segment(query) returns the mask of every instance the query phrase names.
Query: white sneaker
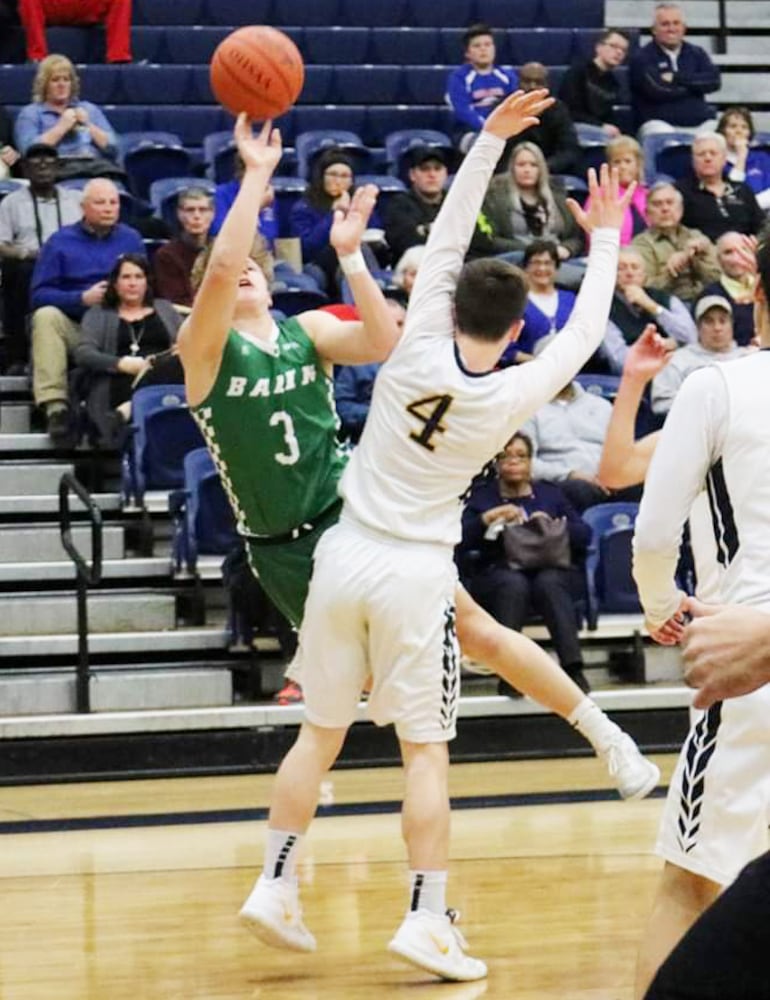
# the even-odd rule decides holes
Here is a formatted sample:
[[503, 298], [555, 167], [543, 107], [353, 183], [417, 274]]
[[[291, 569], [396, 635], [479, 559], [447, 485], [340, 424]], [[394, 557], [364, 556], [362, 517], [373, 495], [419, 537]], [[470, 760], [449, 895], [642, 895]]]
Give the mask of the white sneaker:
[[487, 976], [487, 968], [484, 962], [466, 955], [467, 943], [454, 922], [456, 915], [451, 911], [445, 916], [423, 909], [408, 913], [388, 946], [389, 951], [413, 965], [426, 970], [446, 980], [455, 981], [471, 981], [481, 979]]
[[302, 922], [302, 912], [297, 884], [280, 879], [268, 879], [261, 875], [239, 913], [240, 919], [256, 937], [269, 946], [304, 952], [316, 951], [316, 939]]
[[622, 799], [627, 800], [636, 800], [644, 798], [657, 786], [660, 780], [660, 770], [653, 762], [645, 758], [629, 735], [623, 733], [604, 751], [598, 754], [604, 761]]

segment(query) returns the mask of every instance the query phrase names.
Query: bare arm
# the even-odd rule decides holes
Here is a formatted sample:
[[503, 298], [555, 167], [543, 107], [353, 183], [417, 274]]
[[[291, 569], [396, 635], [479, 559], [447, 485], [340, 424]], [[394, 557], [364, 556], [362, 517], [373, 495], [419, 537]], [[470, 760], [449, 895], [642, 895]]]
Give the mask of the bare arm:
[[246, 169], [239, 191], [216, 239], [203, 280], [194, 301], [191, 313], [180, 332], [179, 351], [184, 366], [189, 401], [193, 404], [205, 398], [215, 380], [231, 323], [240, 279], [254, 239], [254, 223], [272, 174], [281, 157], [281, 141], [279, 131], [273, 129], [270, 121], [266, 122], [258, 136], [253, 137], [251, 124], [245, 114], [240, 114], [233, 132]]
[[643, 482], [659, 436], [659, 431], [649, 434], [639, 440], [635, 440], [635, 421], [645, 388], [649, 381], [665, 367], [670, 357], [663, 340], [656, 332], [654, 325], [650, 324], [628, 352], [617, 396], [614, 402], [601, 456], [598, 474], [599, 481], [606, 487], [617, 489]]

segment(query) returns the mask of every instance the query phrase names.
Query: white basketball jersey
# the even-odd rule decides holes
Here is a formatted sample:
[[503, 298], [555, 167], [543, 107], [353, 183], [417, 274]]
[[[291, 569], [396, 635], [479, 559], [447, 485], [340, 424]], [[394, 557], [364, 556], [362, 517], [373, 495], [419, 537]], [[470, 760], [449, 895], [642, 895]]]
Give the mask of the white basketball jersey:
[[366, 525], [401, 538], [455, 545], [460, 536], [460, 501], [474, 475], [501, 450], [516, 429], [563, 388], [598, 347], [605, 332], [614, 285], [619, 237], [617, 230], [598, 230], [593, 233], [589, 266], [570, 321], [536, 360], [523, 365], [480, 375], [466, 372], [454, 341], [453, 294], [486, 187], [503, 145], [502, 140], [482, 131], [458, 174], [432, 230], [411, 298], [402, 340], [379, 372], [364, 432], [343, 476], [340, 489], [349, 512]]

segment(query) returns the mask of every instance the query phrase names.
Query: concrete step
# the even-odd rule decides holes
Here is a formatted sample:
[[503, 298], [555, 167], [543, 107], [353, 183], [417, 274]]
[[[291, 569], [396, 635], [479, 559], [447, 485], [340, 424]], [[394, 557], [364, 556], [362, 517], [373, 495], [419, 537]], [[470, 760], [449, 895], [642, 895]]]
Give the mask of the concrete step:
[[[4, 466], [0, 466], [0, 516], [6, 515], [25, 514], [33, 516], [56, 513], [59, 508], [58, 493], [34, 495], [25, 494], [15, 495], [2, 495], [5, 487], [4, 478]], [[120, 495], [116, 493], [92, 493], [92, 498], [102, 512], [115, 512], [121, 510]], [[70, 510], [79, 511], [83, 510], [84, 506], [76, 495], [70, 494]]]
[[0, 453], [49, 452], [56, 450], [52, 440], [47, 432], [22, 432], [12, 433], [0, 433]]
[[721, 88], [716, 92], [709, 96], [709, 100], [721, 105], [755, 103], [759, 101], [765, 102], [770, 96], [770, 73], [764, 72], [744, 72], [724, 70], [722, 74]]
[[[226, 649], [228, 638], [227, 630], [221, 626], [206, 626], [154, 631], [95, 632], [89, 636], [89, 652], [94, 655], [117, 655], [146, 656], [149, 661], [155, 654], [176, 653], [183, 655], [196, 655], [209, 651], [221, 652]], [[67, 633], [18, 635], [0, 634], [0, 662], [5, 667], [18, 666], [20, 658], [66, 656], [76, 656], [78, 651], [78, 641], [74, 628]], [[269, 654], [280, 653], [280, 648], [276, 639], [268, 637], [259, 637], [253, 645], [257, 651]], [[71, 597], [71, 602], [74, 609], [75, 599]]]
[[[173, 575], [171, 561], [167, 556], [152, 557], [122, 558], [112, 560], [105, 560], [102, 564], [102, 580], [134, 580], [138, 579], [171, 580]], [[0, 582], [17, 582], [22, 583], [62, 581], [76, 580], [76, 574], [73, 562], [69, 561], [29, 563], [0, 563]], [[201, 574], [204, 580], [221, 578], [221, 567], [217, 578], [213, 570], [205, 575]]]
[[0, 375], [0, 396], [6, 396], [11, 395], [16, 396], [27, 395], [31, 396], [31, 382], [29, 376], [10, 376]]
[[[61, 543], [60, 531], [58, 525], [38, 525], [34, 527], [10, 527], [0, 528], [0, 564], [9, 563], [41, 563], [68, 562], [69, 558]], [[121, 526], [105, 526], [102, 532], [102, 555], [105, 560], [118, 560], [124, 557], [124, 532]], [[89, 525], [72, 527], [73, 542], [86, 560], [91, 558], [91, 530]]]
[[[657, 0], [606, 0], [605, 11], [605, 24], [620, 27], [632, 27], [647, 28], [652, 24]], [[719, 24], [718, 0], [686, 0], [686, 19], [689, 28], [716, 28]], [[728, 7], [739, 6], [734, 1]]]
[[[130, 633], [137, 631], [172, 630], [175, 626], [175, 599], [173, 595], [157, 593], [130, 593], [113, 592], [88, 594], [88, 626], [91, 633]], [[3, 596], [2, 630], [5, 637], [22, 636], [30, 637], [60, 635], [64, 633], [76, 633], [78, 625], [75, 594], [46, 595], [26, 594]]]
[[[232, 676], [229, 668], [212, 666], [193, 668], [186, 666], [175, 668], [128, 668], [120, 670], [96, 670], [92, 675], [89, 688], [91, 712], [163, 710], [224, 707], [232, 704]], [[76, 676], [73, 668], [53, 671], [32, 670], [0, 674], [0, 714], [5, 717], [75, 712], [77, 708], [76, 695]]]
[[31, 403], [3, 403], [0, 407], [0, 438], [6, 435], [30, 434], [31, 416]]
[[41, 494], [58, 495], [59, 482], [63, 473], [72, 473], [74, 469], [71, 463], [29, 462], [3, 462], [0, 466], [0, 494], [5, 497], [11, 496], [22, 497]]

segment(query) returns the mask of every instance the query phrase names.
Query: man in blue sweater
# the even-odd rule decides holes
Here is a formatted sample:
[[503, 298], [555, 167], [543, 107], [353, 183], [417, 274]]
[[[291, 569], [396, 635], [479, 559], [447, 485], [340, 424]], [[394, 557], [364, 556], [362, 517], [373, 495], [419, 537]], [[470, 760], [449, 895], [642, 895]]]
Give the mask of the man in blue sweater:
[[518, 88], [518, 76], [514, 69], [495, 66], [496, 50], [492, 29], [484, 23], [477, 23], [470, 26], [463, 36], [465, 63], [450, 73], [447, 83], [446, 99], [453, 111], [456, 121], [455, 142], [462, 153], [467, 152], [491, 111], [507, 96]]
[[720, 73], [704, 49], [684, 41], [686, 26], [682, 10], [678, 4], [666, 2], [657, 4], [652, 29], [653, 40], [634, 54], [630, 67], [630, 80], [632, 99], [640, 140], [653, 133], [676, 131], [694, 131], [715, 128], [713, 113], [703, 96], [720, 88]]
[[87, 308], [101, 303], [106, 289], [106, 278], [120, 255], [127, 253], [145, 253], [142, 238], [136, 230], [118, 222], [120, 207], [119, 194], [114, 182], [98, 177], [87, 184], [83, 192], [81, 222], [61, 227], [44, 243], [34, 269], [31, 286], [33, 389], [35, 403], [44, 410], [49, 433], [57, 447], [69, 447], [75, 445], [73, 419], [69, 405], [67, 375], [68, 355], [80, 341], [80, 321]]

